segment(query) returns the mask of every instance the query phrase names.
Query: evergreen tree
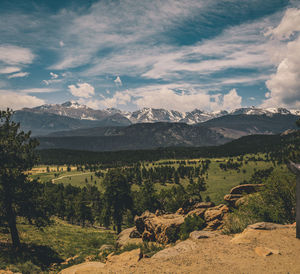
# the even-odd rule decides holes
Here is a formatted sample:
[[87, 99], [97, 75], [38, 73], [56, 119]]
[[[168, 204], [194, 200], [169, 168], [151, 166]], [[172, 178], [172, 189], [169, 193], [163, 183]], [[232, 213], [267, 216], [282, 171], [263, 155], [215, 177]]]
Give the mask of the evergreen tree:
[[42, 225], [44, 221], [48, 221], [48, 216], [45, 211], [46, 209], [43, 205], [41, 195], [42, 190], [37, 182], [30, 182], [27, 177], [26, 172], [31, 169], [37, 160], [35, 155], [34, 150], [38, 144], [36, 140], [30, 138], [30, 132], [26, 133], [20, 130], [20, 124], [13, 122], [12, 119], [13, 111], [8, 109], [5, 111], [0, 111], [0, 202], [1, 214], [4, 220], [8, 225], [10, 230], [13, 245], [16, 249], [20, 247], [20, 241], [16, 223], [16, 216], [23, 216], [32, 222], [37, 225]]
[[104, 188], [104, 197], [106, 205], [106, 221], [110, 216], [117, 227], [117, 232], [120, 233], [122, 224], [123, 216], [124, 212], [128, 209], [132, 209], [132, 202], [130, 186], [127, 179], [121, 172], [119, 169], [111, 169], [106, 175], [103, 182]]

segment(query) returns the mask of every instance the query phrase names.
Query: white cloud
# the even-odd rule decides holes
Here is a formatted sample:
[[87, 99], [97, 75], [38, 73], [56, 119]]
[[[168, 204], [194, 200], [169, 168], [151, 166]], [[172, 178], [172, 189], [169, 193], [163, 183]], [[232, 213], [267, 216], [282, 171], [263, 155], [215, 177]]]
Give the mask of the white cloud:
[[122, 82], [119, 76], [117, 76], [115, 80], [114, 79], [114, 83], [117, 85], [115, 86], [122, 86]]
[[14, 67], [10, 66], [8, 67], [4, 67], [0, 69], [0, 74], [8, 74], [18, 72], [22, 69], [18, 67]]
[[300, 108], [300, 37], [299, 33], [300, 27], [300, 9], [288, 9], [279, 25], [272, 30], [269, 30], [268, 34], [278, 39], [284, 39], [292, 37], [292, 40], [286, 42], [285, 49], [280, 52], [282, 58], [278, 66], [275, 74], [271, 75], [270, 79], [265, 83], [270, 92], [266, 93], [267, 98], [262, 104], [263, 107], [278, 107], [282, 106], [290, 108]]
[[48, 88], [32, 88], [30, 89], [26, 89], [18, 90], [19, 92], [26, 93], [48, 93], [60, 91], [58, 89]]
[[230, 110], [238, 108], [242, 107], [241, 106], [242, 97], [238, 95], [236, 89], [231, 89], [228, 94], [226, 94], [223, 96], [222, 109], [226, 110]]
[[51, 79], [55, 79], [59, 77], [59, 75], [52, 72], [50, 72]]
[[168, 85], [154, 85], [121, 92], [116, 92], [113, 97], [107, 98], [103, 96], [103, 100], [92, 100], [89, 102], [81, 101], [95, 108], [112, 107], [118, 107], [130, 103], [134, 105], [138, 108], [148, 107], [169, 109], [183, 111], [190, 111], [196, 108], [210, 111], [215, 110], [226, 109], [230, 110], [241, 106], [241, 98], [237, 93], [235, 89], [228, 92], [228, 94], [223, 95], [219, 93], [217, 94], [211, 94], [189, 85], [181, 85], [172, 84]]
[[60, 47], [63, 47], [65, 45], [63, 41], [60, 41], [59, 43]]
[[26, 107], [33, 107], [45, 104], [45, 101], [34, 96], [27, 95], [23, 94], [20, 94], [16, 92], [5, 90], [0, 90], [0, 109], [5, 110], [3, 109], [9, 108], [7, 107], [14, 109], [12, 110], [17, 110]]
[[285, 13], [285, 14], [280, 23], [277, 27], [266, 32], [266, 35], [270, 35], [280, 40], [286, 39], [290, 38], [293, 33], [299, 31], [300, 31], [300, 9], [294, 8], [289, 8]]
[[69, 85], [68, 87], [72, 95], [73, 95], [77, 97], [88, 98], [95, 94], [93, 86], [87, 83], [79, 83], [76, 85]]
[[35, 57], [35, 56], [31, 51], [30, 49], [11, 45], [3, 45], [1, 46], [0, 47], [0, 61], [10, 65], [14, 65], [23, 64], [23, 65], [32, 63]]
[[16, 78], [25, 77], [29, 75], [29, 73], [27, 72], [17, 72], [19, 73], [12, 74], [6, 77], [10, 79], [12, 78]]

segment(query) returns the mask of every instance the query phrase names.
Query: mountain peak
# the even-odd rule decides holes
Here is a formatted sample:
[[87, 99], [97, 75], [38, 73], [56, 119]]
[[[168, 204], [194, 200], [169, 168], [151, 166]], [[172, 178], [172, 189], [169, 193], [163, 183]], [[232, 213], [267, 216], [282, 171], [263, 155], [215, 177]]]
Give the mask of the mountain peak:
[[77, 108], [86, 108], [86, 106], [84, 105], [82, 105], [75, 101], [68, 101], [66, 102], [61, 104], [62, 107]]

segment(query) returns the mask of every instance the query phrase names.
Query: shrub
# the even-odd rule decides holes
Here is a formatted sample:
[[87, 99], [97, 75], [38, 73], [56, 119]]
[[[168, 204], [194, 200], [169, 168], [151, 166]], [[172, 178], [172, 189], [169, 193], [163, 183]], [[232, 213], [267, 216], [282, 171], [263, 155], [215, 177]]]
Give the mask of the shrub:
[[281, 177], [274, 173], [267, 181], [263, 190], [260, 192], [249, 196], [245, 204], [241, 206], [230, 215], [226, 222], [224, 231], [227, 233], [235, 233], [240, 232], [250, 224], [261, 221], [271, 222], [284, 224], [287, 223], [291, 223], [295, 221], [295, 193], [296, 181], [295, 177]]
[[180, 228], [180, 235], [179, 235], [181, 240], [184, 240], [188, 238], [190, 233], [193, 231], [197, 230], [201, 230], [204, 227], [205, 223], [205, 222], [201, 217], [194, 214], [193, 215], [187, 216], [184, 221]]

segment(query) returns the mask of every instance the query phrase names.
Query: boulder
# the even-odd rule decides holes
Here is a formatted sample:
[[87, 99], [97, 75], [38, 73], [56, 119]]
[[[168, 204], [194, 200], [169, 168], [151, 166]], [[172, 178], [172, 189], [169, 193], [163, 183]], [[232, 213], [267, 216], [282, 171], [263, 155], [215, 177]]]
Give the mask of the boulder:
[[155, 241], [159, 243], [166, 244], [171, 242], [175, 242], [178, 238], [180, 226], [184, 221], [184, 216], [179, 214], [168, 214], [157, 216], [147, 211], [140, 216], [135, 216], [135, 224], [138, 232], [142, 234], [142, 239], [149, 241]]
[[179, 208], [176, 213], [179, 214], [187, 214], [191, 211], [195, 210], [196, 209], [206, 209], [212, 207], [213, 207], [216, 205], [212, 202], [193, 202], [195, 203], [191, 203], [182, 208]]
[[140, 238], [132, 238], [130, 237], [131, 233], [136, 230], [136, 227], [132, 227], [124, 230], [118, 235], [116, 242], [118, 247], [121, 248], [126, 245], [133, 244], [142, 244], [142, 239]]
[[195, 204], [192, 208], [192, 209], [203, 208], [210, 208], [215, 206], [216, 205], [212, 202], [199, 202]]
[[204, 218], [207, 223], [212, 221], [216, 219], [222, 220], [224, 215], [225, 214], [229, 212], [229, 208], [225, 205], [224, 204], [220, 204], [220, 205], [210, 208], [207, 209], [204, 214]]
[[99, 269], [102, 269], [105, 265], [104, 263], [98, 262], [86, 262], [84, 263], [72, 266], [68, 268], [64, 269], [59, 273], [62, 274], [70, 274], [87, 273], [98, 273]]
[[124, 252], [119, 255], [115, 255], [109, 256], [107, 258], [106, 265], [115, 265], [113, 266], [119, 265], [123, 267], [135, 265], [143, 256], [140, 248], [129, 251], [125, 252]]
[[244, 185], [239, 185], [235, 187], [234, 187], [230, 190], [230, 194], [251, 194], [259, 191], [264, 185], [265, 184], [242, 184]]
[[274, 223], [268, 222], [260, 222], [250, 225], [248, 225], [247, 229], [264, 230], [270, 230], [286, 228], [289, 226]]
[[228, 194], [224, 196], [224, 200], [228, 203], [230, 207], [235, 207], [238, 200], [239, 200], [244, 196], [241, 194]]
[[192, 215], [201, 216], [199, 217], [204, 218], [204, 213], [205, 215], [206, 208], [197, 208], [193, 210], [189, 212], [188, 212], [186, 216]]
[[280, 254], [279, 250], [276, 250], [265, 247], [256, 247], [254, 250], [256, 254], [260, 256], [265, 257], [269, 256], [273, 254], [277, 255], [281, 255]]
[[142, 236], [138, 231], [136, 228], [135, 229], [131, 231], [129, 237], [132, 238], [141, 238]]
[[211, 208], [209, 208], [207, 209], [204, 214], [204, 220], [206, 221], [207, 225], [204, 230], [218, 230], [222, 228], [224, 224], [224, 220], [229, 211], [229, 209], [226, 205], [222, 204], [219, 205]]
[[109, 250], [114, 250], [114, 246], [112, 245], [107, 244], [103, 244], [100, 248], [99, 251], [101, 252]]
[[191, 238], [189, 239], [196, 240], [210, 238], [218, 236], [219, 234], [215, 232], [209, 231], [194, 231], [192, 232], [191, 232], [189, 236]]
[[168, 259], [186, 252], [190, 252], [196, 249], [198, 244], [190, 239], [188, 239], [184, 241], [178, 243], [174, 246], [169, 247], [162, 250], [158, 252], [151, 257], [151, 259]]

